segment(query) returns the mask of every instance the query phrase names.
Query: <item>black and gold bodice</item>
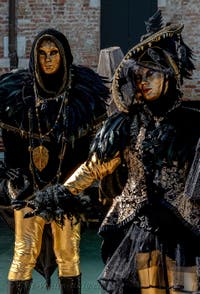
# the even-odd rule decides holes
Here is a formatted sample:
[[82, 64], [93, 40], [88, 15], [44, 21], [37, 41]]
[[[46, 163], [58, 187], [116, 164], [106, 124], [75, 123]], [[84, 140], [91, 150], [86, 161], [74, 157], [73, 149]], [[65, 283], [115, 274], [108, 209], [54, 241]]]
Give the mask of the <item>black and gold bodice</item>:
[[128, 114], [117, 114], [108, 119], [102, 129], [97, 135], [92, 146], [92, 153], [96, 153], [99, 159], [103, 162], [109, 161], [118, 150], [121, 155], [121, 162], [125, 164], [127, 169], [127, 178], [121, 191], [113, 200], [113, 203], [101, 227], [100, 231], [102, 232], [122, 227], [131, 221], [136, 220], [139, 214], [145, 209], [152, 207], [152, 211], [157, 208], [164, 206], [174, 211], [194, 230], [200, 231], [197, 214], [195, 214], [199, 208], [197, 204], [192, 202], [184, 193], [185, 185], [195, 154], [198, 140], [200, 135], [198, 126], [199, 116], [199, 106], [198, 102], [182, 102], [169, 112], [162, 116], [156, 116], [145, 106], [140, 105], [136, 106], [135, 112]]

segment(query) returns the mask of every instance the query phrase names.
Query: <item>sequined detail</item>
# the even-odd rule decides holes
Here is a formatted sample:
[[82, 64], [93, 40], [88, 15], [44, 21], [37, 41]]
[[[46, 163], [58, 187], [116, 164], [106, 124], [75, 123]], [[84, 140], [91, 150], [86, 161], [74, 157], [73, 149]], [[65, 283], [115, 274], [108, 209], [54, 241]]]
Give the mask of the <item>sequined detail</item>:
[[[145, 126], [140, 126], [139, 130], [136, 137], [135, 146], [133, 140], [131, 146], [126, 149], [124, 153], [124, 158], [127, 164], [128, 170], [128, 180], [121, 194], [115, 198], [111, 207], [101, 226], [100, 231], [107, 229], [105, 228], [119, 227], [132, 220], [136, 217], [139, 210], [150, 200], [146, 184], [146, 180], [150, 173], [150, 176], [153, 192], [156, 193], [156, 189], [163, 192], [158, 194], [162, 199], [166, 207], [170, 208], [185, 221], [189, 224], [194, 231], [200, 231], [200, 208], [198, 204], [190, 201], [184, 194], [185, 180], [187, 177], [189, 167], [187, 160], [181, 168], [178, 160], [169, 160], [165, 157], [166, 152], [159, 164], [155, 164], [151, 170], [147, 170], [144, 161], [149, 162], [152, 160], [151, 156], [157, 155], [159, 151], [156, 146], [160, 146], [161, 142], [155, 141], [158, 143], [154, 146], [152, 142], [148, 140], [147, 132], [148, 124]], [[163, 129], [165, 126], [165, 122], [164, 119], [158, 127]], [[168, 134], [175, 136], [173, 129]], [[155, 129], [156, 122], [155, 120], [152, 125]], [[153, 162], [156, 162], [156, 158], [153, 158]], [[160, 135], [158, 131], [158, 139]], [[148, 150], [147, 145], [150, 146]], [[156, 148], [151, 150], [150, 148]]]
[[126, 184], [123, 190], [121, 195], [116, 197], [114, 200], [110, 210], [109, 211], [102, 224], [102, 226], [107, 225], [118, 225], [124, 221], [131, 216], [133, 218], [136, 214], [137, 210], [147, 201], [147, 194], [145, 178], [144, 169], [143, 164], [141, 159], [142, 143], [144, 139], [145, 135], [145, 128], [142, 127], [138, 135], [137, 140], [135, 147], [135, 152], [127, 148], [124, 153], [124, 157], [127, 163], [128, 171], [128, 179]]

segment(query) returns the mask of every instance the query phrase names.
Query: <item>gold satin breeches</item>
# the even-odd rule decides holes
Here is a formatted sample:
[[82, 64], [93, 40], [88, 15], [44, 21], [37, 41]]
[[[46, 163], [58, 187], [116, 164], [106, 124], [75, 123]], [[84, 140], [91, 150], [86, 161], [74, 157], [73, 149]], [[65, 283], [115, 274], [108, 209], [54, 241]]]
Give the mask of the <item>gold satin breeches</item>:
[[[15, 220], [15, 240], [14, 255], [8, 276], [8, 280], [30, 280], [32, 277], [32, 272], [34, 268], [41, 249], [43, 229], [44, 231], [45, 222], [42, 218], [37, 216], [26, 219], [23, 218], [24, 214], [30, 210], [29, 208], [25, 208], [19, 211], [14, 210]], [[60, 228], [55, 222], [51, 222], [51, 226], [53, 238], [53, 246], [59, 273], [59, 277], [79, 276], [80, 272], [80, 257], [79, 253], [80, 237], [80, 223], [73, 222], [66, 217], [63, 228]]]

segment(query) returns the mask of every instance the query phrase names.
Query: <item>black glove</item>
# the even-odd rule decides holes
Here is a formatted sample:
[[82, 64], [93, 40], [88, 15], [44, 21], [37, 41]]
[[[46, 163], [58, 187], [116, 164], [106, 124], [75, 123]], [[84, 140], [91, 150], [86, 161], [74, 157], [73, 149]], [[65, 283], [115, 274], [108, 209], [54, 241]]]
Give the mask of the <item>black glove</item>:
[[21, 199], [25, 199], [32, 194], [32, 188], [33, 188], [31, 175], [27, 172], [27, 170], [19, 168], [15, 169], [8, 169], [1, 160], [0, 162], [0, 205], [5, 206], [10, 206], [12, 203], [12, 199], [14, 198]]
[[65, 214], [70, 220], [74, 214], [77, 218], [80, 204], [79, 202], [79, 198], [71, 194], [71, 193], [65, 186], [60, 184], [55, 184], [57, 185], [50, 186], [41, 191], [37, 191], [34, 195], [34, 199], [24, 203], [34, 211], [26, 213], [23, 218], [27, 218], [35, 216], [39, 216], [45, 219], [47, 222], [54, 221], [59, 225], [62, 226], [64, 225]]
[[17, 169], [9, 169], [6, 173], [8, 180], [8, 185], [7, 183], [8, 189], [8, 193], [10, 194], [11, 198], [11, 200], [16, 200], [14, 199], [22, 200], [26, 199], [32, 195], [33, 191], [32, 176], [26, 170], [19, 168]]
[[28, 201], [29, 200], [22, 200], [15, 199], [11, 200], [11, 205], [13, 209], [19, 210], [28, 206], [31, 207]]
[[0, 162], [0, 178], [4, 178], [6, 176], [6, 172], [7, 170], [3, 162], [1, 160]]

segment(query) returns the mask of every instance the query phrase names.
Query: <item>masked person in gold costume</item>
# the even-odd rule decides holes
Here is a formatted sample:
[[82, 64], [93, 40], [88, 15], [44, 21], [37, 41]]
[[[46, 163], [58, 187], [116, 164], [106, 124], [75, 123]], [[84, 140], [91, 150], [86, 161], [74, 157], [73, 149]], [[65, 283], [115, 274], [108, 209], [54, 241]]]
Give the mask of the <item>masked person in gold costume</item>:
[[[105, 86], [103, 80], [92, 70], [86, 67], [74, 65], [71, 50], [66, 37], [60, 32], [54, 29], [47, 29], [38, 34], [34, 41], [30, 55], [29, 69], [10, 72], [0, 77], [0, 121], [2, 129], [2, 135], [5, 148], [5, 164], [1, 163], [0, 203], [3, 216], [8, 223], [10, 214], [9, 213], [13, 200], [27, 199], [39, 190], [57, 183], [63, 183], [81, 163], [87, 159], [89, 147], [95, 129], [106, 116], [106, 102], [108, 95], [108, 90]], [[26, 207], [18, 211], [14, 208], [15, 232], [15, 239], [14, 256], [9, 272], [9, 294], [28, 293], [31, 285], [32, 273], [34, 268], [45, 277], [48, 286], [50, 282], [50, 277], [57, 265], [60, 281], [61, 293], [80, 293], [80, 260], [79, 253], [80, 231], [80, 223], [76, 213], [78, 202], [74, 200], [70, 208], [71, 216], [65, 220], [62, 228], [54, 222], [49, 223], [37, 216], [30, 219], [24, 219], [24, 215], [31, 209]]]
[[[139, 293], [145, 294], [178, 293], [200, 293], [200, 255], [199, 156], [199, 137], [200, 133], [199, 124], [199, 102], [183, 101], [181, 88], [184, 78], [190, 78], [194, 68], [191, 49], [183, 42], [181, 34], [183, 26], [178, 24], [168, 24], [163, 27], [161, 14], [158, 10], [147, 22], [147, 34], [141, 38], [140, 43], [136, 45], [126, 54], [115, 73], [112, 85], [112, 94], [119, 111], [108, 118], [101, 129], [97, 133], [90, 150], [89, 157], [59, 189], [63, 192], [56, 199], [52, 186], [45, 191], [51, 199], [52, 211], [61, 208], [67, 211], [69, 203], [96, 179], [102, 180], [114, 175], [120, 164], [127, 173], [125, 182], [120, 193], [113, 199], [112, 204], [99, 230], [104, 239], [102, 250], [102, 255], [106, 265], [99, 279], [100, 284], [106, 293], [118, 294]], [[46, 195], [41, 190], [31, 204], [35, 209], [26, 216], [37, 215], [47, 218], [49, 211], [44, 207]], [[51, 214], [52, 219], [58, 221], [57, 214]], [[63, 212], [59, 215], [62, 219]]]

